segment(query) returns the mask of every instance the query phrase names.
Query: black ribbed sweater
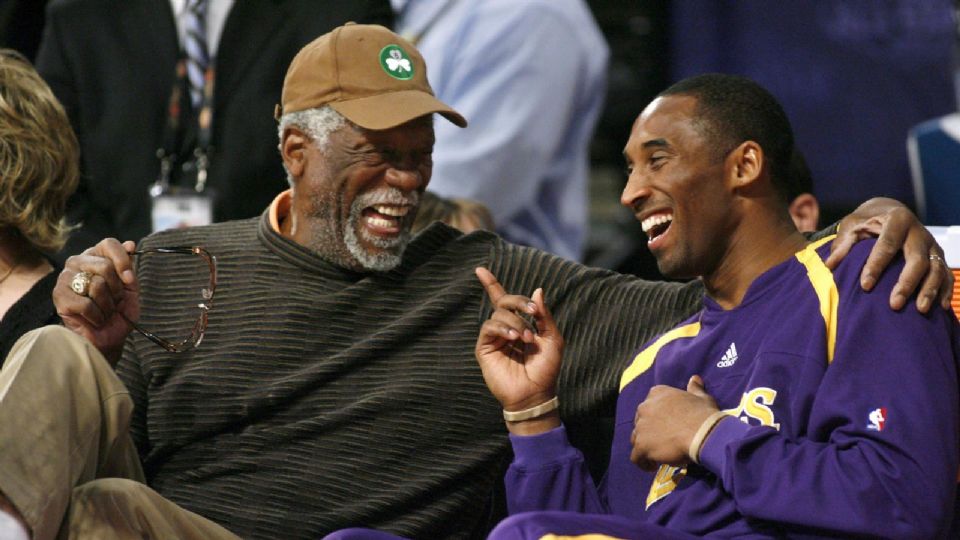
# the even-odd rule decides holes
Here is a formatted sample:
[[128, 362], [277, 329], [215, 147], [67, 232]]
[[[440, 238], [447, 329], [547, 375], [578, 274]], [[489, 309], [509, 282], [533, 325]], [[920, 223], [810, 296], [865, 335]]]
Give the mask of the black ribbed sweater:
[[[565, 357], [560, 382], [561, 413], [568, 424], [613, 417], [619, 374], [641, 344], [684, 319], [700, 306], [702, 287], [645, 281], [579, 265], [535, 250], [514, 246], [486, 232], [464, 235], [437, 224], [413, 239], [398, 269], [382, 274], [360, 274], [337, 268], [273, 231], [264, 217], [153, 235], [143, 245], [202, 245], [218, 257], [218, 286], [206, 336], [200, 348], [183, 354], [171, 354], [133, 333], [117, 370], [136, 402], [131, 431], [140, 450], [149, 484], [165, 497], [248, 538], [318, 538], [331, 530], [352, 526], [374, 527], [413, 538], [469, 538], [490, 525], [492, 495], [510, 455], [499, 405], [486, 389], [473, 353], [479, 327], [491, 310], [473, 268], [487, 265], [510, 292], [529, 294], [540, 285], [566, 339]], [[165, 322], [195, 315], [182, 310], [197, 293], [174, 286], [183, 268], [139, 266], [143, 327], [162, 330]]]

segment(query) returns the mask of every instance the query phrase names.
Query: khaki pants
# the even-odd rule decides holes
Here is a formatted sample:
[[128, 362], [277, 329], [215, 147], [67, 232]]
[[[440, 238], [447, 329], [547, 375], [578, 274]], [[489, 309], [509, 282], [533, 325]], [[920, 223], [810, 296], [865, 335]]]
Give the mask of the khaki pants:
[[0, 372], [0, 489], [25, 518], [35, 539], [68, 538], [175, 538], [234, 539], [239, 538], [217, 524], [173, 504], [145, 485], [141, 465], [128, 431], [133, 404], [126, 389], [102, 355], [88, 341], [61, 327], [46, 327], [26, 334], [16, 343]]

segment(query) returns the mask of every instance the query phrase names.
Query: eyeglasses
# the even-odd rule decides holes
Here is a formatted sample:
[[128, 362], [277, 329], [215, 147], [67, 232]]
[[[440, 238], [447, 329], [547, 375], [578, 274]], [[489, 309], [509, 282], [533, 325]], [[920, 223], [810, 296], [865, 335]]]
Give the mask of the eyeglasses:
[[[208, 319], [208, 313], [211, 308], [217, 281], [216, 258], [202, 247], [190, 246], [175, 246], [145, 249], [132, 252], [130, 256], [137, 256], [141, 257], [153, 254], [160, 255], [174, 255], [196, 257], [197, 271], [201, 273], [199, 280], [203, 282], [200, 292], [200, 300], [197, 306], [199, 313], [188, 336], [179, 341], [170, 341], [159, 336], [155, 333], [146, 330], [120, 312], [121, 317], [136, 331], [154, 343], [168, 351], [178, 353], [198, 347], [202, 341], [207, 327]], [[202, 275], [204, 267], [209, 270], [209, 282], [206, 281], [206, 276]]]

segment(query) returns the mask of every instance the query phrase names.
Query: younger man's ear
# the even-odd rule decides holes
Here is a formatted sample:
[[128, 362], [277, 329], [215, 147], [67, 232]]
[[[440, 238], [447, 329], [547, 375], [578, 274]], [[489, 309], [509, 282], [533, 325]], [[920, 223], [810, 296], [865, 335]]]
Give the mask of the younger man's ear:
[[305, 157], [307, 146], [310, 142], [310, 138], [303, 131], [296, 127], [292, 126], [286, 128], [283, 133], [280, 149], [281, 156], [287, 170], [292, 177], [296, 178], [300, 177], [303, 173], [305, 165]]
[[760, 176], [763, 166], [765, 157], [762, 149], [756, 142], [748, 140], [743, 142], [728, 155], [727, 159], [729, 175], [729, 179], [733, 188], [743, 188], [752, 185]]

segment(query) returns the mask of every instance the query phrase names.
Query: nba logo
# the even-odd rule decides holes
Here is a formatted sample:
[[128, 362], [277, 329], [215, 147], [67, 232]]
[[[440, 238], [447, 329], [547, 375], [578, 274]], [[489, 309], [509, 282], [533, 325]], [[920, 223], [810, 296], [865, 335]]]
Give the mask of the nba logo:
[[882, 431], [885, 425], [887, 414], [885, 406], [880, 408], [877, 408], [871, 411], [868, 416], [869, 422], [866, 429], [877, 431]]

